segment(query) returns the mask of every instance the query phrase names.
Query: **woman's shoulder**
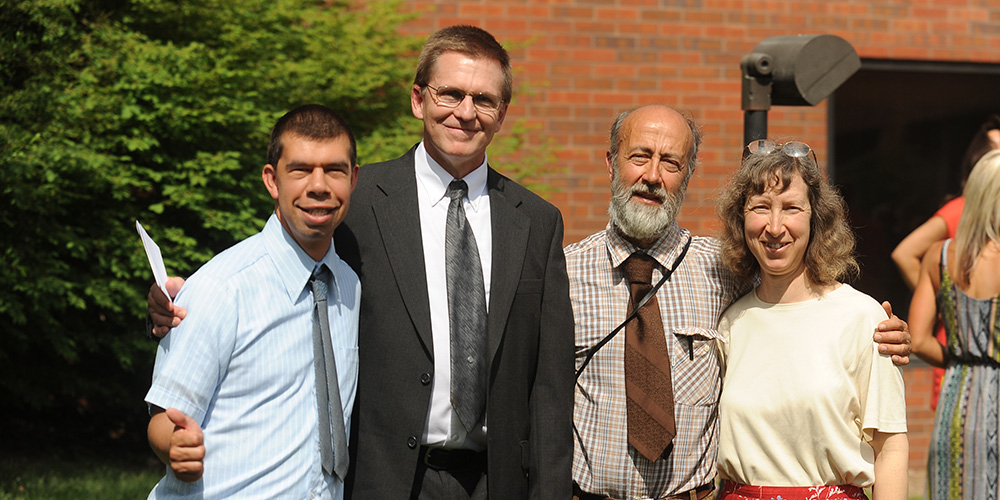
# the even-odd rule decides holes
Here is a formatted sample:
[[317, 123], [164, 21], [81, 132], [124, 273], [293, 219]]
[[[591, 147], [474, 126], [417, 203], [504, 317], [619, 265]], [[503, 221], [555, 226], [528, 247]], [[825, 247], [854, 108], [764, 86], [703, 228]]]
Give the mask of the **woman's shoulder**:
[[846, 306], [866, 315], [871, 316], [880, 321], [887, 318], [885, 311], [878, 300], [846, 283], [842, 283], [841, 285], [827, 295], [827, 298], [831, 298], [840, 302], [847, 302], [847, 304], [838, 304], [838, 308]]

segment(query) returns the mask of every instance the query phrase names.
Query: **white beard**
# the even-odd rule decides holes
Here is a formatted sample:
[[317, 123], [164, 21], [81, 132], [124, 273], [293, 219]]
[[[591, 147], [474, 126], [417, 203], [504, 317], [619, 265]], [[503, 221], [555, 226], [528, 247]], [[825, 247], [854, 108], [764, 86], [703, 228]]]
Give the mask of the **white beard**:
[[[676, 219], [681, 207], [686, 189], [686, 181], [677, 193], [671, 193], [664, 189], [661, 185], [651, 188], [639, 182], [631, 186], [625, 186], [616, 169], [612, 181], [612, 195], [609, 207], [609, 215], [611, 220], [621, 233], [629, 239], [637, 241], [653, 241], [662, 236]], [[633, 193], [652, 194], [661, 199], [662, 203], [658, 206], [641, 203], [632, 200]]]

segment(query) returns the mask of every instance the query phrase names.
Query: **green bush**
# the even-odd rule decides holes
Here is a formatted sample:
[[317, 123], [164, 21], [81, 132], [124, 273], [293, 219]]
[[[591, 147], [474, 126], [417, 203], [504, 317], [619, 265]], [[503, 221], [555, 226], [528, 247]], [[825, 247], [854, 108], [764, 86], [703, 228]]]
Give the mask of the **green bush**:
[[188, 275], [218, 251], [260, 230], [273, 205], [260, 180], [270, 126], [285, 111], [303, 103], [320, 102], [341, 111], [359, 134], [361, 162], [387, 159], [402, 153], [419, 138], [419, 122], [412, 118], [407, 102], [419, 40], [399, 35], [398, 1], [357, 4], [341, 1], [264, 0], [209, 0], [201, 2], [166, 0], [0, 0], [0, 278], [0, 406], [14, 442], [36, 447], [45, 435], [144, 440], [145, 410], [142, 399], [149, 382], [154, 349], [142, 334], [146, 291], [152, 278], [133, 225], [138, 218], [161, 247], [170, 274]]

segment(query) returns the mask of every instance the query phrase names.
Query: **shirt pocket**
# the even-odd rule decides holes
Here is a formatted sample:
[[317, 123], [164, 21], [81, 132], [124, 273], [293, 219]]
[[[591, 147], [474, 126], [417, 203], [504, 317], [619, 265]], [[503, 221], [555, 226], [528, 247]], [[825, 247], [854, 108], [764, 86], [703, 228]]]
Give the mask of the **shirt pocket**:
[[719, 336], [718, 330], [698, 327], [678, 327], [672, 329], [673, 339], [671, 354], [671, 376], [675, 403], [692, 406], [712, 406], [718, 403], [721, 386], [720, 358], [717, 343]]

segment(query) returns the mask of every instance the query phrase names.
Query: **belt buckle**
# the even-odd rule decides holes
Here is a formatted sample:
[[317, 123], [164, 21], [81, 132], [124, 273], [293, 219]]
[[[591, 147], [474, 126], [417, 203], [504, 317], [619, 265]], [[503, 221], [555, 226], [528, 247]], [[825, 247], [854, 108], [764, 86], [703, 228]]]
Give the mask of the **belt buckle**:
[[422, 460], [423, 464], [427, 467], [435, 470], [439, 470], [439, 467], [432, 462], [431, 455], [435, 450], [435, 448], [429, 447], [425, 447], [425, 452], [423, 453]]

